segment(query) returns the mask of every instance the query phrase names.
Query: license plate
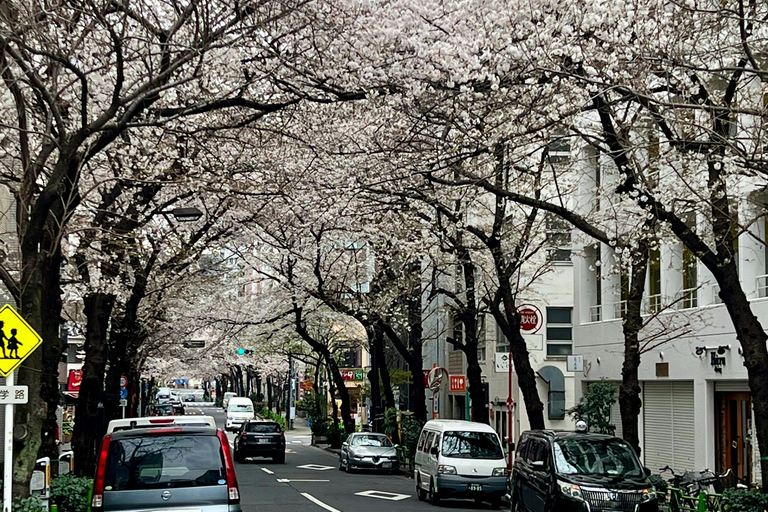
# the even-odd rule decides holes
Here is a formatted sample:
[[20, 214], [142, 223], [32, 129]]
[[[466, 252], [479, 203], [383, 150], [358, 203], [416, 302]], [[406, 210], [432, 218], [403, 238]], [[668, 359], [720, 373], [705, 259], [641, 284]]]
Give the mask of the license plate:
[[390, 462], [384, 462], [382, 465], [383, 468], [392, 468], [392, 463]]
[[482, 485], [480, 484], [469, 484], [468, 489], [470, 491], [482, 491]]
[[269, 439], [258, 439], [258, 443], [265, 444], [269, 443]]

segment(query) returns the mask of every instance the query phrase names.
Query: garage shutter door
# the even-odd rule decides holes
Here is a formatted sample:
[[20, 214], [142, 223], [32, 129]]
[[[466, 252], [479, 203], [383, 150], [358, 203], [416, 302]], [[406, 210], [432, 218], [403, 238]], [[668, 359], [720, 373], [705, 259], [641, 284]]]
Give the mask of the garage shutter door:
[[694, 399], [692, 382], [645, 382], [644, 389], [643, 420], [644, 424], [644, 453], [645, 465], [655, 472], [660, 468], [669, 465], [677, 471], [686, 470], [695, 470]]

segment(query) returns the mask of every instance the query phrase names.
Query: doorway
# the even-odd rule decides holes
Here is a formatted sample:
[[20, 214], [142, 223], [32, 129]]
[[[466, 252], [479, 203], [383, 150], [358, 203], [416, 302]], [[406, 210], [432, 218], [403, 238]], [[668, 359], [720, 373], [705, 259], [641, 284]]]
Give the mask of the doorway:
[[752, 412], [749, 392], [715, 392], [717, 419], [717, 474], [724, 474], [728, 469], [732, 470], [731, 482], [734, 486], [738, 482], [737, 478], [747, 482], [751, 482], [752, 456], [752, 447], [750, 441], [752, 429]]

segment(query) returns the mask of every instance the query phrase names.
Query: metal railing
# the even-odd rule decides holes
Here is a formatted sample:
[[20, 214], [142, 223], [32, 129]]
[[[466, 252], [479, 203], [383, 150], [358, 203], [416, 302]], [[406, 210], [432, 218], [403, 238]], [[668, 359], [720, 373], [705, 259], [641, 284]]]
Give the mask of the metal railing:
[[602, 315], [602, 305], [593, 305], [595, 306], [591, 306], [589, 311], [590, 315], [590, 322], [597, 322], [601, 321]]
[[683, 289], [676, 297], [678, 309], [687, 309], [694, 308], [698, 307], [698, 293], [697, 295], [698, 288], [691, 288], [687, 289]]
[[768, 297], [768, 274], [765, 275], [757, 276], [756, 281], [757, 297], [760, 298]]
[[627, 301], [621, 301], [614, 304], [614, 318], [623, 318], [623, 317], [627, 310]]
[[662, 294], [655, 294], [649, 296], [644, 299], [643, 304], [643, 314], [655, 314], [661, 311], [663, 307]]

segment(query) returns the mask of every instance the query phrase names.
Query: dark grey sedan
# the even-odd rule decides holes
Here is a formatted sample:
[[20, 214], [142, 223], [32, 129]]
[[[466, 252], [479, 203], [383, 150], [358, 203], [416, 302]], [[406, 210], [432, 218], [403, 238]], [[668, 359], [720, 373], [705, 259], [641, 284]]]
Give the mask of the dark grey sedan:
[[395, 473], [398, 469], [398, 460], [396, 451], [397, 445], [393, 445], [391, 441], [384, 434], [368, 433], [352, 433], [342, 445], [340, 454], [339, 469], [351, 472], [355, 470], [375, 470]]

